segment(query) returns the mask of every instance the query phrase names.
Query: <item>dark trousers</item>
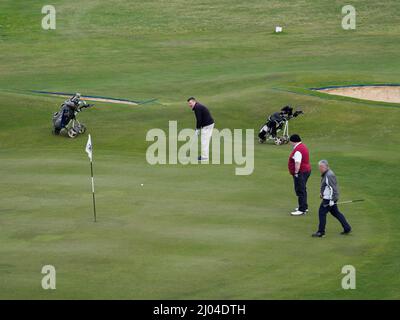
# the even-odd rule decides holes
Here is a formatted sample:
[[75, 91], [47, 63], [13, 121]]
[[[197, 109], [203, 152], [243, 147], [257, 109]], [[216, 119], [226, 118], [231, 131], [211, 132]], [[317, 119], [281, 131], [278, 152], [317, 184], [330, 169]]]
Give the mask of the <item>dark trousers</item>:
[[327, 213], [330, 212], [341, 224], [345, 232], [351, 231], [351, 227], [346, 220], [344, 216], [339, 210], [337, 204], [333, 205], [334, 206], [329, 206], [329, 200], [323, 200], [320, 206], [319, 211], [319, 227], [318, 231], [322, 233], [325, 233], [326, 221]]
[[298, 177], [293, 176], [294, 182], [294, 187], [296, 194], [298, 198], [298, 210], [304, 212], [308, 209], [307, 194], [307, 189], [306, 185], [311, 173], [312, 172], [299, 172]]

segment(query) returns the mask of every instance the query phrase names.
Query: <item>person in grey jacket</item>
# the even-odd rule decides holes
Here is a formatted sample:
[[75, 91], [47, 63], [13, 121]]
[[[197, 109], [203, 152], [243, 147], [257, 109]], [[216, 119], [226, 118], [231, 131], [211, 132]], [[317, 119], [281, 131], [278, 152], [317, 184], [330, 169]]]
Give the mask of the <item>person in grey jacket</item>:
[[338, 207], [337, 202], [339, 198], [339, 194], [338, 185], [336, 177], [334, 173], [330, 168], [327, 160], [320, 160], [319, 163], [319, 169], [321, 173], [321, 183], [320, 196], [322, 200], [319, 210], [319, 227], [317, 232], [312, 235], [314, 237], [321, 237], [325, 236], [326, 217], [329, 212], [340, 222], [344, 230], [341, 234], [346, 235], [350, 233], [352, 229], [343, 214], [339, 211]]

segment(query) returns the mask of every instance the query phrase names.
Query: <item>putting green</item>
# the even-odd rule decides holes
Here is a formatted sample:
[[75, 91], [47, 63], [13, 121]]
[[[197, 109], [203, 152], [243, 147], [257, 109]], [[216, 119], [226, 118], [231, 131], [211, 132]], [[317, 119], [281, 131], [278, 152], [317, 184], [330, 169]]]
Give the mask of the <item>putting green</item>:
[[[134, 1], [112, 0], [53, 1], [57, 14], [57, 30], [41, 30], [41, 2], [2, 0], [0, 4], [0, 226], [0, 298], [35, 299], [197, 299], [279, 299], [399, 299], [400, 223], [398, 192], [399, 171], [398, 166], [400, 108], [398, 104], [374, 103], [322, 94], [306, 89], [336, 85], [394, 83], [399, 82], [400, 66], [398, 62], [400, 25], [398, 21], [399, 1], [389, 0], [379, 3], [373, 0], [353, 1], [358, 17], [356, 30], [346, 31], [341, 28], [341, 4], [327, 0], [281, 1], [254, 0], [245, 4], [238, 0], [200, 1]], [[303, 217], [292, 217], [288, 214], [296, 205], [292, 182], [286, 167], [290, 147], [255, 144], [255, 170], [251, 176], [235, 176], [234, 165], [148, 165], [145, 156], [147, 148], [146, 133], [155, 127], [168, 131], [168, 120], [178, 120], [178, 129], [194, 127], [193, 115], [186, 105], [186, 99], [193, 95], [209, 107], [219, 129], [252, 128], [257, 131], [268, 115], [286, 105], [301, 106], [305, 114], [290, 123], [291, 132], [300, 134], [310, 149], [314, 171], [309, 182], [310, 213]], [[93, 139], [98, 222], [92, 223], [90, 170], [85, 148], [87, 136], [80, 136], [73, 140], [51, 135], [51, 117], [64, 98], [20, 93], [14, 89], [68, 92], [144, 100], [150, 97], [158, 98], [163, 105], [150, 104], [143, 108], [101, 102], [79, 115]], [[362, 203], [343, 205], [342, 209], [355, 231], [348, 237], [339, 236], [340, 225], [328, 216], [327, 237], [323, 239], [310, 238], [318, 223], [319, 181], [316, 165], [321, 158], [329, 160], [339, 180], [342, 200], [365, 199]], [[353, 265], [357, 272], [357, 290], [343, 290], [341, 269], [344, 265]], [[56, 268], [57, 290], [42, 290], [43, 265], [52, 265]], [[285, 33], [273, 34], [276, 25], [284, 26]]]

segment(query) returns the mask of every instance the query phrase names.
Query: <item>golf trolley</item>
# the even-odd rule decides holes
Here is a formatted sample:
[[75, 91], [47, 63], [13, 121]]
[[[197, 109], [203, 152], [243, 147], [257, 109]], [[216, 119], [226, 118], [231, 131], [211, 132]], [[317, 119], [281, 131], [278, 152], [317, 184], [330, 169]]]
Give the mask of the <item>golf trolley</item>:
[[92, 107], [92, 104], [81, 103], [76, 106], [70, 106], [63, 104], [59, 112], [54, 113], [53, 118], [53, 133], [58, 136], [64, 128], [69, 138], [75, 138], [77, 135], [82, 134], [86, 131], [86, 126], [78, 121], [77, 115], [82, 109]]
[[67, 134], [70, 138], [74, 138], [79, 134], [83, 134], [86, 130], [86, 126], [78, 121], [76, 117], [76, 116], [80, 110], [74, 112], [74, 116], [70, 121], [65, 128], [67, 130]]
[[[267, 121], [261, 128], [258, 135], [259, 143], [265, 143], [268, 141], [273, 141], [277, 145], [281, 145], [289, 143], [289, 120], [303, 113], [304, 111], [298, 110], [293, 113], [293, 108], [289, 106], [285, 106], [280, 112], [275, 113], [269, 117], [268, 117]], [[282, 134], [278, 134], [282, 131], [283, 130]]]

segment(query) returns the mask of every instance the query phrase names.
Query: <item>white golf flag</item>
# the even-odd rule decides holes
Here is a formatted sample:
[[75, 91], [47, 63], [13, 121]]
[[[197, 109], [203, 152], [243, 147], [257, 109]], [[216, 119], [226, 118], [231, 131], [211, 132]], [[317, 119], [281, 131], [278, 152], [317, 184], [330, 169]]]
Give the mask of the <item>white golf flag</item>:
[[87, 153], [90, 160], [91, 162], [92, 160], [92, 145], [91, 136], [89, 133], [88, 138], [88, 139], [85, 150]]

